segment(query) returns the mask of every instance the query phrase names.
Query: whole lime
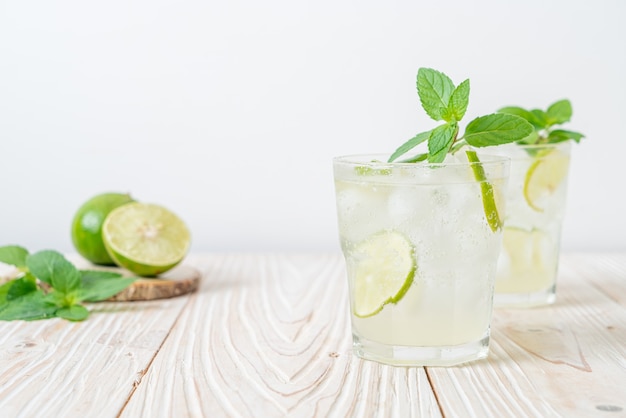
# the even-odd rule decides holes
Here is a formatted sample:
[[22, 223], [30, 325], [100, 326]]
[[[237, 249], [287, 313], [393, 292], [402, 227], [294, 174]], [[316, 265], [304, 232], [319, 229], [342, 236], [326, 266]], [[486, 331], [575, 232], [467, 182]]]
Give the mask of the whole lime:
[[95, 264], [108, 265], [115, 265], [114, 261], [108, 253], [103, 242], [102, 235], [102, 226], [108, 214], [116, 208], [134, 201], [129, 194], [119, 193], [102, 193], [91, 198], [84, 203], [77, 211], [73, 219], [71, 229], [71, 235], [73, 243], [77, 251], [85, 258]]

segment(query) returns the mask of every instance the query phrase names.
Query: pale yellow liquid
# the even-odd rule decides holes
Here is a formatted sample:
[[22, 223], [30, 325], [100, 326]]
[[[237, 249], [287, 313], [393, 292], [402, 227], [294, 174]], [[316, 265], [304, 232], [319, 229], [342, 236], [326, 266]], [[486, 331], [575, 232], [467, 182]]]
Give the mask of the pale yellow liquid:
[[382, 311], [371, 317], [363, 318], [352, 315], [353, 331], [356, 335], [372, 341], [395, 346], [416, 346], [420, 347], [437, 346], [453, 346], [479, 340], [485, 336], [489, 328], [491, 313], [491, 294], [488, 281], [478, 279], [477, 283], [473, 284], [468, 281], [437, 285], [434, 278], [428, 282], [418, 281], [413, 284], [402, 300], [395, 304], [387, 304]]
[[[500, 248], [501, 234], [490, 229], [484, 215], [479, 184], [454, 184], [443, 187], [434, 185], [386, 184], [362, 182], [336, 181], [336, 187], [341, 241], [348, 269], [348, 280], [352, 289], [353, 280], [351, 267], [354, 263], [350, 250], [362, 240], [383, 230], [399, 231], [410, 240], [415, 249], [416, 272], [412, 285], [400, 301], [385, 305], [381, 311], [370, 317], [362, 318], [352, 315], [354, 337], [392, 346], [432, 347], [455, 346], [488, 338], [493, 299], [493, 288], [497, 255]], [[498, 190], [502, 187], [502, 182], [493, 182], [494, 187]]]
[[554, 286], [558, 260], [558, 233], [551, 234], [540, 230], [527, 231], [519, 228], [504, 228], [503, 237], [503, 248], [500, 257], [500, 266], [495, 288], [497, 293], [530, 293], [550, 290]]
[[[509, 146], [512, 158], [510, 178], [507, 193], [507, 213], [503, 235], [503, 245], [498, 264], [495, 288], [495, 305], [500, 306], [525, 306], [540, 305], [554, 302], [558, 264], [561, 229], [566, 200], [567, 177], [564, 178], [554, 190], [547, 190], [538, 202], [542, 210], [531, 207], [524, 196], [524, 185], [528, 171], [536, 159], [516, 145]], [[569, 144], [563, 144], [551, 152], [569, 159]]]

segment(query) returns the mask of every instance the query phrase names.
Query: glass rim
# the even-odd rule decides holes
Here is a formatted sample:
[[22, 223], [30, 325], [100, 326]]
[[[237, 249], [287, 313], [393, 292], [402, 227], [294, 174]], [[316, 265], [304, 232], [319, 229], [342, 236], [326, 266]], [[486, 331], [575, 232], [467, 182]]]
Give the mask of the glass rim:
[[569, 156], [572, 151], [571, 141], [564, 141], [556, 143], [528, 144], [523, 144], [513, 143], [505, 144], [499, 147], [495, 147], [494, 151], [500, 155], [503, 155], [511, 158], [512, 165], [513, 164], [520, 161], [527, 161], [530, 159], [541, 159], [554, 152], [562, 153]]
[[567, 147], [571, 146], [571, 141], [560, 141], [562, 142], [552, 143], [529, 144], [523, 144], [515, 143], [503, 144], [507, 146], [518, 147], [524, 149], [537, 149], [550, 148]]
[[[415, 168], [442, 167], [462, 167], [471, 166], [475, 164], [479, 164], [487, 166], [506, 164], [511, 161], [510, 156], [487, 153], [476, 152], [480, 162], [460, 161], [433, 163], [427, 161], [415, 162], [397, 162], [399, 161], [389, 162], [386, 161], [391, 154], [387, 153], [369, 153], [349, 154], [332, 157], [333, 163], [338, 164], [365, 166], [378, 167], [396, 167]], [[371, 161], [377, 157], [379, 158], [384, 157], [382, 160]]]

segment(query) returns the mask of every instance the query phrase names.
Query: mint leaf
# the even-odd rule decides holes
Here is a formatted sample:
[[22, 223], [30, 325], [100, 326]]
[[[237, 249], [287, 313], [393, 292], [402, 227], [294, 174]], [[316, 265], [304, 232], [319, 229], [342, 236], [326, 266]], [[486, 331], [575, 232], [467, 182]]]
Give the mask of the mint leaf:
[[545, 128], [545, 119], [543, 115], [537, 116], [530, 111], [520, 107], [510, 106], [508, 107], [504, 107], [498, 110], [498, 113], [504, 113], [513, 115], [521, 117], [533, 125], [537, 129], [541, 129]]
[[414, 163], [422, 161], [427, 160], [428, 156], [428, 153], [421, 153], [412, 157], [405, 159], [399, 162], [406, 163]]
[[26, 260], [26, 264], [32, 274], [33, 274], [42, 281], [49, 284], [56, 290], [63, 293], [68, 293], [77, 289], [80, 285], [80, 274], [77, 269], [58, 252], [50, 250], [44, 250], [28, 256]]
[[15, 279], [9, 282], [11, 285], [8, 290], [6, 294], [6, 301], [10, 301], [27, 294], [33, 292], [37, 290], [37, 286], [35, 282], [27, 278], [23, 278]]
[[497, 113], [476, 118], [470, 122], [467, 126], [463, 137], [470, 146], [481, 147], [499, 145], [520, 140], [530, 135], [533, 131], [532, 125], [525, 120], [517, 116], [504, 113]]
[[15, 266], [19, 268], [23, 268], [26, 267], [26, 257], [28, 256], [28, 252], [25, 248], [18, 246], [12, 245], [10, 246], [6, 246], [0, 247], [0, 262]]
[[546, 120], [548, 125], [561, 124], [570, 121], [573, 112], [571, 104], [569, 100], [564, 99], [559, 101], [558, 101], [549, 106], [546, 112]]
[[428, 139], [433, 131], [431, 130], [425, 132], [419, 133], [400, 146], [393, 154], [389, 157], [388, 162], [392, 162], [400, 156], [404, 154], [418, 145], [422, 143]]
[[498, 112], [513, 114], [522, 117], [528, 121], [534, 126], [535, 130], [532, 134], [517, 142], [523, 145], [532, 144], [557, 143], [572, 140], [576, 142], [580, 142], [584, 135], [580, 133], [572, 131], [557, 129], [553, 129], [554, 125], [565, 123], [570, 121], [572, 114], [572, 107], [569, 100], [563, 99], [551, 104], [546, 111], [539, 109], [534, 109], [529, 111], [522, 108], [513, 106], [501, 108]]
[[[58, 317], [73, 321], [79, 321], [88, 318], [89, 311], [83, 306], [77, 303], [81, 300], [96, 301], [103, 300], [115, 295], [134, 282], [136, 278], [125, 278], [119, 273], [104, 271], [80, 271], [59, 252], [48, 250], [42, 251], [29, 255], [26, 249], [16, 246], [0, 247], [0, 258], [8, 264], [16, 265], [25, 272], [23, 276], [0, 285], [0, 320], [34, 320]], [[44, 289], [40, 286], [45, 282]]]
[[12, 285], [14, 280], [11, 280], [1, 285], [0, 286], [0, 308], [4, 302], [5, 304], [6, 302], [7, 295]]
[[50, 292], [46, 294], [46, 300], [59, 308], [65, 308], [69, 307], [78, 303], [77, 291], [72, 291], [67, 293], [58, 291], [53, 288]]
[[73, 305], [66, 308], [62, 308], [56, 311], [56, 316], [65, 319], [72, 321], [81, 321], [87, 318], [89, 314], [89, 312], [84, 306], [80, 305]]
[[578, 143], [585, 136], [582, 134], [577, 132], [566, 130], [555, 130], [550, 131], [548, 138], [549, 143], [556, 143], [566, 141], [571, 139]]
[[433, 130], [428, 142], [428, 147], [429, 151], [428, 160], [431, 163], [439, 163], [444, 161], [445, 157], [453, 143], [457, 132], [458, 132], [458, 127], [456, 123], [451, 123], [438, 126], [438, 127]]
[[125, 278], [120, 274], [112, 272], [100, 271], [84, 270], [80, 271], [82, 284], [81, 288], [78, 294], [78, 298], [85, 301], [92, 302], [105, 300], [117, 294], [135, 282], [137, 278]]
[[0, 303], [0, 320], [4, 320], [8, 321], [15, 320], [34, 320], [54, 317], [58, 307], [47, 301], [46, 297], [42, 291], [38, 289], [37, 291], [31, 292], [24, 295], [4, 304]]
[[506, 106], [508, 107], [503, 107], [497, 110], [498, 113], [504, 113], [511, 114], [522, 117], [526, 120], [531, 123], [534, 119], [534, 115], [529, 111], [523, 108], [515, 106]]
[[534, 120], [533, 125], [541, 129], [542, 128], [544, 129], [549, 125], [548, 122], [546, 113], [543, 110], [539, 109], [532, 109], [530, 111]]
[[443, 114], [447, 109], [450, 97], [455, 88], [453, 82], [444, 74], [435, 70], [427, 68], [419, 68], [417, 78], [417, 87], [418, 93], [422, 106], [427, 114], [436, 121], [443, 120]]
[[449, 103], [446, 112], [443, 116], [444, 120], [460, 121], [465, 115], [469, 102], [470, 84], [468, 79], [467, 79], [457, 86], [450, 97]]
[[540, 137], [538, 132], [535, 129], [531, 134], [524, 138], [518, 141], [516, 141], [520, 144], [530, 145], [535, 144], [539, 141]]

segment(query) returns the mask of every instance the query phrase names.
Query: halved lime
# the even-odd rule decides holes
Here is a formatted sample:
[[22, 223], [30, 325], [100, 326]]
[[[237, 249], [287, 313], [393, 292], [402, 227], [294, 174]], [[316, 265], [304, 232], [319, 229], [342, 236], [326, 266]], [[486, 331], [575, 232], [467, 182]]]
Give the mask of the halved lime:
[[558, 151], [554, 150], [536, 159], [529, 168], [526, 175], [523, 192], [526, 200], [530, 207], [539, 212], [543, 212], [545, 204], [541, 201], [555, 191], [568, 174], [569, 160], [568, 156]]
[[104, 243], [110, 255], [117, 264], [140, 276], [155, 276], [170, 269], [179, 263], [187, 254], [190, 244], [190, 233], [186, 225], [176, 214], [161, 206], [153, 204], [137, 203], [130, 203], [113, 210], [107, 217], [103, 225], [102, 235]]
[[368, 317], [376, 314], [381, 311], [387, 303], [397, 303], [407, 292], [414, 278], [416, 267], [414, 247], [404, 235], [394, 231], [384, 231], [373, 235], [357, 245], [351, 257], [355, 260], [354, 273], [354, 314], [359, 317]]

